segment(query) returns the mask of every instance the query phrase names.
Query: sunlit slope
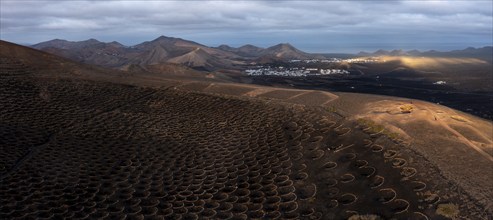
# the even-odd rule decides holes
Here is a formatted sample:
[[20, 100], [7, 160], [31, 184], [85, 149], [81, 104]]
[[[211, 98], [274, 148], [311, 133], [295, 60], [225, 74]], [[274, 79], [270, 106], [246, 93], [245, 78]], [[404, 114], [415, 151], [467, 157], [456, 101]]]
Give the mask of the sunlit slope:
[[427, 69], [430, 68], [439, 68], [441, 69], [446, 67], [449, 65], [455, 65], [468, 64], [472, 65], [476, 64], [487, 64], [488, 62], [477, 58], [459, 57], [460, 58], [437, 57], [422, 57], [400, 56], [384, 56], [380, 58], [386, 61], [400, 61], [405, 65], [414, 68], [423, 68]]

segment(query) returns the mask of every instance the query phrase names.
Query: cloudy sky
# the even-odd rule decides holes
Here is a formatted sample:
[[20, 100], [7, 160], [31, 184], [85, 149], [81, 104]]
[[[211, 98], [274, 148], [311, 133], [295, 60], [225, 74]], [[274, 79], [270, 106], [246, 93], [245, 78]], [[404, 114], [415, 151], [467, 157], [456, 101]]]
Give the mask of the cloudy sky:
[[479, 47], [493, 44], [493, 4], [491, 0], [471, 0], [467, 1], [453, 0], [430, 1], [426, 0], [402, 1], [393, 0], [377, 1], [233, 1], [102, 1], [54, 0], [48, 1], [0, 0], [0, 39], [25, 44], [30, 44], [57, 38], [76, 41], [92, 38], [107, 42], [115, 40], [129, 46], [156, 38], [161, 35], [184, 38], [210, 46], [216, 46], [223, 44], [238, 46], [249, 44], [266, 47], [279, 43], [288, 42], [301, 49], [310, 52], [357, 52], [362, 50], [371, 51], [378, 49], [430, 49], [443, 50], [462, 49], [469, 46]]

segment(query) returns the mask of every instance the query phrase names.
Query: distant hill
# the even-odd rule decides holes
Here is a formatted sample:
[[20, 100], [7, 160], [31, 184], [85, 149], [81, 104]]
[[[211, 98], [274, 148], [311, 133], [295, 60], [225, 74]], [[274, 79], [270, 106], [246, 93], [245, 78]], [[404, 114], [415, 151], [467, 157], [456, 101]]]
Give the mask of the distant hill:
[[446, 52], [434, 51], [428, 51], [421, 53], [422, 56], [426, 56], [447, 57], [467, 57], [476, 58], [488, 61], [490, 62], [493, 61], [493, 47], [491, 46], [486, 46], [479, 48], [469, 47], [465, 49], [461, 50], [455, 50]]
[[283, 43], [268, 48], [262, 51], [261, 55], [264, 56], [274, 57], [287, 60], [294, 59], [309, 59], [318, 58], [323, 59], [324, 57], [322, 56], [310, 54], [297, 49], [295, 47], [288, 43]]
[[437, 51], [433, 50], [427, 51], [422, 52], [418, 50], [411, 50], [407, 51], [399, 50], [394, 50], [390, 51], [384, 50], [378, 50], [372, 53], [362, 51], [357, 54], [357, 56], [413, 56], [436, 57], [449, 57], [460, 58], [464, 57], [471, 58], [476, 58], [491, 62], [493, 61], [493, 46], [486, 46], [479, 48], [469, 47], [465, 49], [461, 50], [443, 51]]
[[280, 60], [303, 59], [310, 59], [317, 58], [322, 59], [325, 57], [321, 55], [311, 54], [307, 53], [300, 50], [288, 43], [281, 43], [268, 48], [263, 48], [248, 44], [237, 48], [231, 47], [227, 45], [222, 45], [216, 48], [225, 51], [231, 52], [241, 57], [249, 58], [253, 58], [261, 62], [267, 60]]
[[[106, 44], [95, 39], [91, 39], [83, 41], [80, 41], [76, 42], [58, 39], [53, 39], [55, 40], [52, 40], [33, 45], [32, 47], [38, 49], [46, 48], [51, 47], [62, 49], [79, 49], [92, 46], [97, 45]], [[107, 44], [111, 44], [113, 46], [120, 47], [124, 47], [123, 45], [115, 41]]]
[[421, 52], [417, 50], [406, 51], [402, 50], [395, 50], [389, 51], [380, 49], [372, 53], [368, 52], [362, 51], [355, 55], [362, 56], [416, 56], [414, 55], [418, 56], [423, 52]]
[[128, 61], [127, 52], [127, 48], [123, 45], [115, 41], [114, 42], [106, 43], [91, 39], [84, 41], [75, 42], [57, 39], [30, 46], [33, 48], [38, 49], [70, 59], [78, 62], [110, 67], [119, 67], [125, 65]]
[[[194, 42], [172, 37], [161, 36], [151, 41], [144, 42], [140, 44], [130, 47], [126, 47], [117, 42], [106, 43], [91, 39], [86, 41], [72, 42], [58, 39], [37, 44], [31, 47], [43, 50], [47, 52], [65, 57], [73, 60], [79, 62], [114, 68], [123, 69], [132, 65], [137, 65], [146, 70], [154, 69], [155, 65], [160, 65], [168, 63], [177, 63], [187, 65], [191, 67], [206, 67], [210, 68], [215, 67], [221, 68], [230, 66], [229, 61], [221, 62], [220, 59], [235, 58], [235, 54], [217, 49], [208, 47]], [[202, 58], [207, 57], [214, 61], [212, 65], [205, 61], [178, 59], [178, 57], [191, 53], [198, 48], [204, 53]], [[176, 62], [182, 60], [182, 63]], [[152, 69], [147, 67], [153, 66]]]
[[265, 51], [265, 48], [258, 47], [253, 45], [248, 44], [237, 48], [231, 47], [227, 45], [221, 45], [218, 47], [217, 48], [221, 50], [231, 52], [237, 54], [238, 56], [245, 57], [249, 57], [247, 58], [253, 57], [257, 57], [261, 56], [262, 52]]
[[151, 41], [147, 41], [130, 47], [127, 47], [117, 42], [104, 43], [94, 39], [83, 41], [74, 42], [57, 39], [32, 45], [32, 47], [79, 62], [120, 69], [126, 69], [130, 66], [136, 67], [136, 65], [145, 70], [152, 71], [156, 71], [155, 67], [166, 63], [179, 64], [201, 70], [213, 71], [219, 69], [234, 69], [236, 64], [241, 64], [248, 61], [271, 60], [308, 59], [319, 57], [323, 59], [323, 56], [309, 54], [297, 49], [289, 44], [280, 44], [267, 48], [262, 48], [251, 45], [246, 45], [236, 48], [225, 45], [217, 47], [210, 47], [191, 41], [178, 38], [161, 36]]

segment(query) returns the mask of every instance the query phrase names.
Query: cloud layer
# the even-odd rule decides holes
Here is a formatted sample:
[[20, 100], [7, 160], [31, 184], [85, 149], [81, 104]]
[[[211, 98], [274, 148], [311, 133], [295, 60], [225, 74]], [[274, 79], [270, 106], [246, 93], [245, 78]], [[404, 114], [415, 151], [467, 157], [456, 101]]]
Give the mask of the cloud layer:
[[493, 6], [491, 1], [459, 1], [455, 0], [443, 1], [272, 1], [106, 1], [33, 1], [1, 0], [0, 5], [0, 38], [20, 43], [33, 43], [58, 38], [70, 40], [82, 40], [93, 38], [105, 41], [117, 40], [127, 45], [131, 45], [163, 35], [189, 39], [211, 46], [216, 46], [223, 43], [238, 46], [249, 43], [261, 46], [267, 46], [282, 42], [289, 42], [302, 49], [313, 52], [355, 52], [359, 50], [390, 49], [458, 49], [463, 47], [491, 45], [493, 32], [492, 15]]

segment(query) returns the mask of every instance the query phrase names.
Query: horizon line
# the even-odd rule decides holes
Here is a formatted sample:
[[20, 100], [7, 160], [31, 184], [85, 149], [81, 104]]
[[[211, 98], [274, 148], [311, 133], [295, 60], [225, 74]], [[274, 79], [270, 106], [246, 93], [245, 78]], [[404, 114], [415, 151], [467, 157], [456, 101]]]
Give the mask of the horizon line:
[[436, 49], [410, 48], [402, 48], [382, 49], [386, 47], [379, 47], [379, 49], [368, 50], [360, 49], [355, 49], [359, 52], [343, 52], [339, 51], [329, 52], [310, 52], [304, 49], [300, 49], [294, 45], [290, 42], [286, 42], [278, 43], [268, 47], [263, 47], [250, 43], [245, 43], [240, 46], [235, 47], [225, 43], [216, 46], [212, 46], [178, 37], [173, 37], [164, 35], [160, 35], [160, 36], [150, 40], [143, 41], [139, 43], [131, 45], [127, 45], [120, 42], [116, 40], [110, 41], [102, 41], [92, 37], [84, 40], [71, 40], [56, 38], [49, 40], [38, 42], [36, 43], [18, 42], [11, 41], [0, 38], [1, 40], [17, 44], [19, 45], [31, 47], [37, 44], [43, 43], [56, 40], [60, 40], [74, 43], [92, 40], [95, 40], [102, 43], [112, 43], [116, 42], [126, 47], [132, 47], [136, 46], [145, 42], [150, 42], [158, 39], [162, 37], [178, 39], [191, 42], [209, 47], [210, 48], [217, 48], [223, 45], [228, 46], [234, 48], [239, 48], [243, 46], [249, 45], [264, 49], [278, 45], [283, 44], [289, 44], [297, 49], [307, 53], [316, 54], [342, 54], [355, 55], [359, 53], [375, 53], [379, 51], [384, 51], [388, 52], [397, 51], [402, 51], [406, 52], [416, 50], [420, 52], [449, 52], [453, 51], [469, 49], [469, 48], [478, 49], [488, 47], [493, 47], [493, 45], [485, 45], [477, 47], [472, 46], [460, 47], [456, 47], [455, 49], [441, 50]]

